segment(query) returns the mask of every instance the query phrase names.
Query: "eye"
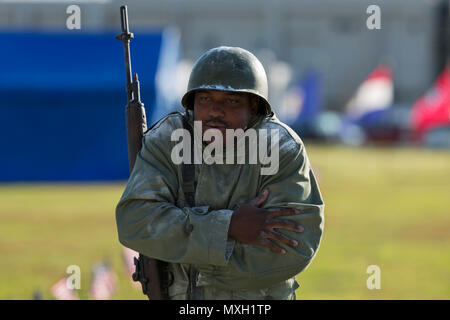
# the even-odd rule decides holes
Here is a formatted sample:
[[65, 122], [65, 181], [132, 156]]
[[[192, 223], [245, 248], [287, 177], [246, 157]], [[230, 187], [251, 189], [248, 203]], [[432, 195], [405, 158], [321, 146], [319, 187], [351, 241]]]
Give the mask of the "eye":
[[236, 104], [239, 103], [239, 100], [237, 99], [228, 99], [228, 103], [232, 104]]
[[210, 99], [210, 97], [206, 96], [200, 96], [199, 99], [201, 101], [209, 101]]

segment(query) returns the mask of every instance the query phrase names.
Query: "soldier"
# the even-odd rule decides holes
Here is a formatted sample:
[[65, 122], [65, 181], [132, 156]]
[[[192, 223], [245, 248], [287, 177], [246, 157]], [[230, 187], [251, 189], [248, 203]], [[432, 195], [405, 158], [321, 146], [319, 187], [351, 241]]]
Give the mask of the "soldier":
[[[186, 112], [169, 114], [146, 132], [141, 149], [123, 195], [115, 210], [120, 243], [149, 257], [167, 262], [172, 281], [168, 291], [170, 299], [295, 299], [295, 290], [299, 287], [295, 276], [309, 265], [318, 250], [323, 230], [323, 201], [302, 141], [295, 132], [276, 118], [268, 101], [267, 79], [263, 66], [253, 54], [241, 48], [221, 47], [209, 50], [198, 59], [191, 72], [187, 91], [181, 100]], [[195, 122], [201, 124], [203, 134], [212, 129], [215, 134], [222, 133], [224, 141], [231, 142], [226, 129], [249, 131], [277, 130], [277, 136], [267, 135], [271, 152], [278, 152], [277, 169], [262, 175], [262, 164], [218, 162], [189, 165], [176, 165], [173, 160], [173, 150], [179, 141], [172, 141], [172, 132], [186, 127], [191, 133]], [[203, 150], [220, 138], [200, 144]], [[189, 187], [189, 169], [195, 182]], [[257, 147], [266, 148], [259, 139]], [[277, 151], [270, 146], [278, 146]]]

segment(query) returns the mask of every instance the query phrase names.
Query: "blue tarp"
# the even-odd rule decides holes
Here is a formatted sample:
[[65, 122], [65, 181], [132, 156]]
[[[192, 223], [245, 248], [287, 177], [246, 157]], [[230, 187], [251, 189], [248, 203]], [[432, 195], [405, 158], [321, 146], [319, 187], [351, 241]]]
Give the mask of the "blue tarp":
[[[40, 33], [0, 33], [0, 60], [2, 64], [0, 71], [0, 181], [72, 181], [119, 180], [128, 178], [128, 161], [126, 141], [125, 116], [126, 97], [124, 55], [122, 43], [114, 39], [115, 33], [108, 32], [92, 33], [67, 31], [59, 33], [46, 32]], [[156, 99], [155, 78], [159, 65], [164, 32], [134, 32], [135, 36], [131, 43], [131, 55], [133, 72], [138, 72], [141, 85], [141, 96], [150, 120]]]

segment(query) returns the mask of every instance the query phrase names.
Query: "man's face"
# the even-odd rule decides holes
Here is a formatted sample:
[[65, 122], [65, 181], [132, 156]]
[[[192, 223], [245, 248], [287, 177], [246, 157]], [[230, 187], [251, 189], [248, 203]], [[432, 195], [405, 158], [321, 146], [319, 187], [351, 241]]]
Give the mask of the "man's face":
[[226, 129], [246, 129], [251, 119], [257, 113], [258, 99], [250, 94], [234, 92], [211, 90], [199, 90], [195, 93], [194, 106], [194, 121], [202, 121], [202, 134], [209, 129], [216, 129], [221, 130], [224, 144], [226, 140]]

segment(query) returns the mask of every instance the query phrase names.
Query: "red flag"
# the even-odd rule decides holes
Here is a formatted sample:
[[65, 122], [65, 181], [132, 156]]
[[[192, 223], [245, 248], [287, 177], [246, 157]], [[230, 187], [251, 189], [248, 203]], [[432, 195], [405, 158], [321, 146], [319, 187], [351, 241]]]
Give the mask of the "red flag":
[[421, 140], [425, 132], [433, 128], [448, 125], [450, 125], [450, 66], [447, 66], [440, 75], [431, 89], [423, 96], [418, 99], [414, 104], [411, 113], [411, 122], [415, 140]]
[[63, 277], [54, 284], [52, 286], [50, 290], [52, 295], [58, 300], [79, 300], [79, 298], [76, 292], [67, 285], [67, 277]]

